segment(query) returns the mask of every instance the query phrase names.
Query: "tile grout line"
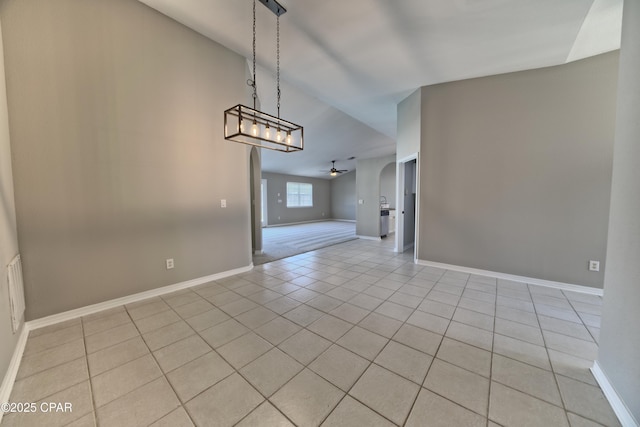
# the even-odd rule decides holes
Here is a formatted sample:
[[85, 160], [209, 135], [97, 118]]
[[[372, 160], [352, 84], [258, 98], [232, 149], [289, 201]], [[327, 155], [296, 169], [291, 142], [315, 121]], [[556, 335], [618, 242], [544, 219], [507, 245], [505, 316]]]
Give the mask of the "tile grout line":
[[[125, 396], [126, 396], [155, 381], [162, 378], [167, 382], [177, 399], [181, 403], [179, 407], [183, 407], [181, 400], [159, 364], [153, 352], [147, 343], [135, 320], [132, 318], [128, 308], [123, 304], [124, 309], [128, 316], [131, 322], [138, 332], [137, 336], [130, 339], [131, 340], [139, 337], [142, 341], [147, 349], [149, 353], [124, 363], [105, 372], [108, 372], [118, 368], [126, 364], [143, 358], [150, 354], [156, 367], [159, 371], [161, 375], [145, 383], [140, 385], [134, 389], [127, 392], [104, 404], [103, 407]], [[167, 303], [168, 309], [137, 319], [140, 320], [154, 316], [173, 309]], [[176, 408], [158, 418], [150, 423], [153, 424], [171, 413], [177, 409]], [[179, 322], [174, 322], [172, 323], [147, 332], [151, 332]], [[148, 304], [141, 304], [134, 307], [135, 308], [141, 307]], [[130, 340], [126, 340], [109, 347], [112, 347]], [[165, 300], [159, 296], [157, 297], [166, 304]], [[185, 408], [184, 408], [187, 415], [191, 418]]]
[[[131, 323], [138, 333], [137, 336], [130, 339], [131, 340], [135, 338], [140, 337], [140, 338], [146, 347], [150, 355], [153, 357], [151, 349], [149, 348], [140, 331], [137, 324], [136, 324], [129, 311], [125, 305], [123, 305], [124, 310], [128, 317]], [[127, 392], [122, 395], [115, 398], [108, 402], [104, 403], [101, 407], [104, 407], [114, 402], [123, 397], [128, 395], [160, 378], [161, 377], [157, 377], [150, 380], [145, 383], [140, 385], [134, 389]], [[147, 353], [132, 360], [126, 362], [120, 365], [110, 369], [95, 376], [97, 376], [112, 371], [121, 367], [127, 364], [141, 359], [147, 356]], [[161, 313], [169, 310], [163, 310], [163, 311], [138, 319], [139, 320]], [[107, 348], [113, 347], [129, 340], [125, 340], [115, 344]], [[157, 367], [162, 374], [162, 371], [158, 365], [154, 357], [153, 360]], [[97, 413], [98, 408], [94, 399], [94, 404], [95, 412]], [[136, 305], [136, 308], [147, 304], [141, 304], [140, 306]], [[92, 353], [93, 354], [105, 349], [102, 349]], [[97, 423], [97, 416], [96, 421]], [[93, 384], [92, 387], [93, 390]]]
[[[570, 420], [568, 416], [568, 409], [567, 409], [564, 397], [561, 391], [557, 376], [549, 353], [549, 349], [547, 346], [547, 341], [542, 331], [542, 327], [538, 315], [538, 309], [534, 303], [533, 305], [534, 313], [536, 317], [538, 323], [538, 327], [541, 332], [545, 350], [549, 363], [555, 384], [559, 394], [563, 411], [564, 409], [564, 416], [567, 422], [567, 425], [570, 426], [571, 424]], [[531, 289], [527, 283], [527, 289], [531, 297]]]
[[[443, 333], [437, 348], [435, 351], [426, 373], [421, 383], [417, 394], [402, 424], [403, 426], [407, 423], [412, 412], [423, 388], [428, 390], [433, 393], [440, 395], [426, 388], [425, 384], [430, 371], [433, 366], [434, 362], [441, 347], [447, 332], [451, 324], [455, 310], [448, 322], [447, 327]], [[445, 270], [436, 282], [436, 283], [425, 296], [420, 303], [426, 299], [433, 289], [439, 282], [446, 272]], [[418, 309], [416, 307], [416, 312]], [[457, 304], [456, 307], [457, 310]]]
[[84, 333], [84, 323], [81, 317], [80, 321], [82, 336], [84, 352], [84, 357], [87, 371], [89, 386], [90, 399], [92, 407], [92, 410], [94, 425], [98, 425], [97, 414], [97, 409], [95, 401], [95, 398], [93, 390], [93, 383], [90, 369], [88, 359], [88, 354], [86, 346], [86, 337]]
[[[326, 381], [334, 387], [344, 393], [342, 397], [328, 414], [324, 417], [320, 423], [321, 424], [330, 416], [345, 398], [347, 396], [350, 396], [353, 400], [359, 401], [354, 397], [348, 394], [349, 392], [366, 372], [369, 368], [374, 362], [364, 358], [362, 358], [370, 363], [367, 366], [354, 382], [351, 386], [346, 392], [342, 389], [329, 381], [314, 371], [310, 366], [311, 364], [327, 351], [334, 345], [344, 349], [344, 350], [357, 355], [359, 357], [363, 357], [359, 355], [337, 343], [338, 340], [358, 325], [359, 324], [354, 324], [345, 320], [332, 315], [328, 312], [320, 310], [323, 314], [321, 317], [313, 321], [307, 325], [303, 326], [295, 322], [296, 325], [301, 326], [301, 330], [306, 330], [311, 333], [319, 336], [324, 339], [327, 339], [307, 328], [318, 320], [328, 315], [334, 317], [352, 325], [346, 332], [339, 337], [333, 341], [328, 340], [331, 344], [323, 351], [305, 365], [302, 365], [303, 369], [291, 378], [270, 395], [272, 397], [274, 396], [302, 372], [306, 369], [308, 369], [316, 375], [317, 375], [325, 381]], [[266, 397], [267, 401], [279, 411], [281, 412], [279, 408], [270, 400], [270, 397]], [[280, 318], [281, 317], [285, 319], [291, 321], [283, 316], [285, 314], [296, 309], [297, 307], [280, 314]], [[387, 344], [380, 350], [376, 356], [383, 350], [391, 339], [387, 339], [386, 337], [382, 337], [388, 340]], [[365, 404], [362, 401], [361, 403], [368, 408], [376, 413], [379, 413]], [[302, 303], [299, 305], [304, 305], [315, 309], [315, 308], [306, 304], [307, 301]], [[342, 304], [335, 308], [337, 308], [347, 303], [349, 301], [342, 301]], [[277, 348], [287, 354], [285, 351], [276, 346], [273, 348]], [[370, 309], [369, 314], [374, 311]], [[381, 414], [378, 415], [382, 416], [386, 419], [388, 419]], [[294, 335], [300, 332], [301, 331], [297, 331]], [[336, 287], [343, 286], [341, 285], [337, 285]], [[288, 419], [285, 414], [282, 414]], [[327, 295], [324, 293], [320, 295]], [[250, 383], [246, 378], [244, 379]], [[242, 376], [239, 371], [237, 372]], [[368, 331], [372, 333], [376, 332]], [[382, 304], [381, 302], [378, 306]], [[288, 355], [290, 357], [294, 356]], [[286, 340], [281, 342], [287, 341]]]
[[[312, 369], [309, 366], [323, 354], [330, 349], [333, 344], [345, 350], [358, 356], [359, 357], [363, 357], [349, 349], [337, 343], [340, 338], [344, 336], [355, 327], [370, 314], [375, 312], [375, 308], [374, 310], [367, 310], [370, 312], [356, 324], [352, 324], [351, 322], [346, 322], [354, 325], [340, 337], [333, 341], [331, 346], [330, 346], [324, 351], [317, 356], [304, 367], [304, 369], [308, 369], [315, 374], [320, 376], [321, 378], [329, 383], [345, 394], [342, 397], [334, 407], [324, 418], [321, 422], [321, 424], [332, 414], [344, 399], [348, 396], [358, 402], [362, 404], [370, 410], [388, 420], [394, 424], [396, 424], [390, 420], [385, 416], [381, 414], [363, 402], [360, 401], [355, 397], [349, 394], [349, 393], [367, 371], [374, 363], [375, 358], [387, 347], [392, 340], [392, 338], [382, 337], [388, 341], [383, 348], [378, 352], [374, 358], [374, 360], [370, 361], [364, 357], [363, 359], [370, 363], [367, 366], [349, 388], [346, 392], [342, 389], [329, 381], [317, 373]], [[282, 386], [280, 388], [278, 391], [288, 384], [295, 376]], [[377, 308], [381, 305], [386, 301], [388, 301], [388, 297], [387, 299], [380, 303], [375, 307]], [[346, 304], [349, 300], [345, 301], [341, 305]], [[326, 313], [323, 315], [331, 315], [330, 313]], [[377, 335], [379, 335], [372, 331], [368, 331]], [[273, 397], [277, 392], [277, 391], [272, 394]], [[388, 317], [379, 313], [377, 313], [385, 317]], [[398, 330], [402, 327], [403, 326], [399, 326]], [[315, 322], [314, 322], [306, 326], [309, 326]], [[307, 329], [307, 327], [303, 327], [303, 329]], [[344, 321], [344, 319], [337, 318]], [[387, 368], [381, 367], [385, 370]], [[373, 284], [369, 285], [373, 287]], [[355, 296], [351, 298], [352, 300]], [[405, 321], [403, 325], [407, 322]], [[313, 332], [314, 331], [308, 331]]]
[[[350, 392], [364, 375], [368, 370], [371, 366], [375, 364], [375, 359], [380, 355], [393, 339], [393, 338], [402, 327], [406, 324], [406, 319], [391, 338], [382, 337], [388, 340], [385, 345], [376, 355], [370, 362], [366, 359], [369, 363], [369, 364], [358, 377], [345, 393], [345, 394], [335, 407], [330, 411], [320, 424], [322, 424], [335, 410], [344, 399], [347, 395], [348, 396], [360, 403], [370, 410], [388, 420], [393, 424], [397, 426], [397, 424], [365, 403], [361, 401], [356, 397], [350, 394]], [[404, 422], [400, 425], [404, 425], [411, 412], [413, 408], [413, 403], [404, 419]], [[399, 376], [404, 379], [407, 379], [386, 368], [376, 364], [376, 366], [380, 366], [383, 369], [387, 370], [392, 373]], [[414, 400], [414, 405], [417, 398], [420, 393], [421, 387], [419, 384], [418, 394], [417, 392], [416, 397]], [[350, 350], [345, 348], [338, 344], [336, 339], [335, 344], [348, 351], [353, 352]], [[385, 302], [388, 301], [388, 298], [385, 300], [376, 307], [377, 308]], [[425, 374], [425, 378], [423, 381], [425, 380], [428, 373], [429, 368]], [[375, 308], [374, 310], [371, 310], [369, 314], [374, 313]], [[412, 315], [417, 309], [417, 308], [412, 311]], [[372, 331], [368, 331], [374, 334], [376, 333]], [[383, 316], [383, 314], [377, 313]], [[432, 364], [433, 360], [432, 358], [431, 365]], [[365, 319], [363, 318], [361, 321]], [[392, 294], [389, 298], [393, 295]], [[393, 319], [396, 320], [398, 319]], [[411, 315], [407, 319], [408, 319]]]
[[[266, 322], [261, 324], [255, 328], [249, 327], [241, 322], [240, 323], [249, 330], [240, 336], [230, 341], [231, 342], [244, 336], [250, 331], [256, 334], [255, 330], [264, 325], [278, 318], [282, 318], [290, 322], [292, 321], [283, 315], [299, 307], [305, 305], [303, 306], [309, 307], [315, 310], [318, 310], [321, 314], [320, 318], [315, 319], [311, 322], [305, 326], [303, 326], [294, 322], [293, 323], [301, 327], [301, 329], [307, 330], [310, 333], [317, 334], [308, 328], [316, 322], [324, 317], [329, 316], [333, 316], [343, 321], [345, 320], [333, 315], [328, 311], [321, 310], [308, 304], [312, 300], [318, 297], [323, 296], [328, 296], [327, 293], [333, 291], [331, 290], [339, 288], [353, 290], [356, 295], [354, 295], [350, 298], [346, 300], [340, 299], [341, 303], [338, 307], [342, 306], [350, 301], [358, 295], [369, 295], [363, 293], [372, 286], [381, 281], [388, 276], [392, 274], [396, 274], [401, 275], [406, 277], [410, 277], [410, 279], [402, 282], [398, 281], [398, 283], [402, 283], [402, 286], [394, 289], [390, 288], [384, 288], [393, 291], [388, 297], [382, 300], [382, 302], [372, 309], [360, 307], [359, 308], [366, 310], [367, 314], [355, 324], [348, 322], [351, 326], [345, 333], [335, 339], [335, 340], [331, 339], [327, 340], [331, 343], [330, 346], [318, 355], [307, 364], [303, 365], [303, 369], [309, 369], [314, 372], [309, 366], [319, 357], [327, 351], [332, 345], [336, 345], [343, 348], [347, 351], [352, 352], [351, 350], [346, 348], [336, 342], [341, 339], [341, 337], [348, 333], [356, 326], [364, 329], [371, 333], [378, 335], [377, 332], [371, 331], [364, 327], [360, 325], [362, 321], [372, 314], [376, 313], [381, 316], [394, 320], [398, 320], [376, 311], [380, 306], [386, 302], [392, 302], [406, 308], [410, 308], [412, 310], [410, 315], [403, 321], [401, 325], [391, 337], [390, 339], [385, 336], [382, 338], [386, 339], [386, 344], [377, 352], [376, 356], [373, 357], [373, 361], [368, 361], [369, 363], [363, 372], [356, 380], [342, 398], [336, 405], [329, 413], [325, 418], [326, 419], [340, 404], [344, 399], [349, 392], [355, 385], [369, 368], [374, 364], [381, 366], [375, 363], [375, 358], [378, 357], [381, 352], [389, 346], [389, 342], [392, 341], [394, 336], [396, 336], [399, 329], [408, 324], [410, 325], [412, 324], [407, 323], [408, 319], [415, 313], [418, 311], [432, 315], [442, 317], [437, 314], [422, 311], [419, 308], [422, 303], [427, 300], [428, 295], [432, 292], [438, 283], [442, 285], [446, 285], [446, 283], [440, 283], [440, 279], [444, 276], [448, 270], [444, 270], [440, 277], [435, 283], [434, 285], [429, 288], [429, 292], [423, 297], [416, 295], [406, 294], [400, 291], [401, 287], [409, 284], [409, 281], [418, 277], [419, 272], [412, 275], [411, 276], [399, 273], [394, 273], [401, 268], [402, 268], [408, 264], [408, 262], [404, 262], [401, 264], [394, 264], [395, 269], [387, 270], [381, 270], [380, 269], [381, 273], [386, 273], [386, 275], [378, 276], [371, 276], [373, 277], [377, 277], [376, 281], [371, 283], [361, 282], [368, 285], [367, 287], [359, 291], [346, 287], [345, 285], [355, 280], [359, 277], [366, 274], [365, 272], [356, 271], [360, 275], [349, 278], [349, 277], [339, 276], [339, 272], [333, 274], [343, 278], [348, 279], [339, 285], [329, 284], [334, 287], [330, 290], [323, 292], [312, 290], [320, 295], [313, 296], [313, 298], [304, 302], [297, 300], [295, 301], [299, 303], [298, 306], [288, 310], [281, 313], [275, 312], [276, 316], [272, 319]], [[237, 317], [245, 313], [260, 307], [268, 310], [270, 309], [265, 306], [268, 302], [264, 304], [251, 300], [251, 296], [257, 293], [263, 291], [258, 291], [244, 295], [240, 294], [235, 290], [240, 288], [244, 286], [240, 286], [231, 288], [226, 287], [224, 281], [223, 283], [215, 282], [223, 287], [228, 291], [233, 292], [241, 298], [250, 301], [258, 305], [253, 308], [239, 313], [234, 316], [229, 317], [237, 322], [238, 322]], [[395, 303], [394, 301], [390, 301], [390, 297], [391, 298], [398, 293], [411, 296], [412, 298], [416, 298], [420, 299], [420, 303], [416, 307], [406, 306], [403, 304]], [[498, 318], [497, 313], [497, 309], [498, 305], [497, 302], [498, 294], [498, 290], [496, 289], [495, 299], [494, 306], [494, 313], [493, 317], [494, 327], [493, 334], [494, 338], [492, 341], [491, 354], [490, 377], [489, 376], [490, 389], [493, 381], [491, 377], [493, 376], [492, 370], [495, 339], [496, 334], [495, 329], [496, 322]], [[156, 364], [160, 371], [172, 388], [177, 397], [177, 394], [168, 380], [166, 376], [167, 374], [157, 365], [159, 365], [154, 353], [151, 351], [139, 330], [135, 320], [133, 320], [127, 308], [123, 304], [123, 307], [127, 313], [134, 326], [145, 344], [147, 348], [152, 355]], [[147, 331], [147, 333], [154, 331], [181, 321], [184, 321], [196, 335], [203, 339], [202, 335], [191, 326], [187, 321], [188, 318], [185, 317], [176, 312], [175, 307], [172, 305], [168, 304], [169, 308], [177, 315], [180, 320], [150, 331]], [[89, 373], [89, 377], [90, 389], [93, 390], [92, 378], [89, 370], [88, 363], [88, 357], [86, 345], [86, 338], [84, 334], [84, 324], [81, 320], [81, 328], [83, 340], [84, 350], [85, 363], [87, 364], [87, 372]], [[427, 377], [430, 370], [433, 365], [433, 360], [437, 357], [434, 355], [432, 359], [431, 363], [424, 378], [414, 401], [410, 409], [405, 418], [404, 425], [408, 420], [408, 418], [412, 412], [415, 404], [417, 400], [417, 397], [420, 393], [420, 391], [424, 386]], [[453, 314], [452, 318], [448, 319], [447, 327], [444, 332], [441, 336], [440, 341], [438, 348], [435, 352], [437, 356], [439, 350], [443, 343], [444, 338], [453, 320]], [[464, 294], [464, 291], [468, 289], [468, 286], [470, 282], [470, 274], [466, 280], [465, 284], [463, 288], [463, 292], [458, 298], [458, 304], [454, 308], [454, 313], [458, 310], [460, 301]], [[341, 270], [346, 271], [354, 271], [349, 269], [349, 267], [345, 266], [345, 262], [341, 263], [336, 259], [332, 264], [326, 264], [324, 265], [334, 266], [342, 264], [340, 267]], [[248, 279], [242, 279], [262, 288], [265, 290], [272, 290], [261, 283], [252, 282]], [[536, 308], [534, 302], [534, 315], [536, 316], [536, 320], [538, 324], [538, 330], [542, 333], [542, 330]], [[317, 281], [305, 286], [295, 285], [299, 287], [298, 291], [299, 290], [306, 289], [314, 283], [320, 281], [324, 283], [329, 283], [322, 280], [313, 279]], [[543, 333], [543, 341], [547, 356], [550, 361], [549, 350], [546, 344], [546, 339]], [[554, 369], [551, 363], [551, 372], [554, 376], [558, 389], [559, 391], [559, 385], [557, 382], [557, 374]], [[294, 262], [290, 263], [284, 263], [291, 265], [299, 265], [296, 269], [303, 268], [309, 268], [299, 263]], [[188, 292], [192, 292], [202, 299], [211, 303], [211, 302], [195, 291], [190, 289]], [[225, 360], [213, 347], [205, 340], [204, 340], [212, 351], [217, 354]], [[563, 408], [566, 416], [569, 413], [565, 406], [563, 397], [561, 393], [560, 393], [563, 404]], [[94, 419], [96, 414], [95, 400], [94, 402], [93, 392], [91, 397], [93, 404], [94, 410]], [[530, 285], [527, 285], [528, 293], [529, 297], [531, 298], [533, 294], [531, 291]], [[230, 313], [227, 313], [214, 303], [212, 307], [220, 310], [228, 315]], [[286, 339], [277, 345], [274, 345], [269, 342], [272, 348], [280, 348], [277, 346], [286, 341]], [[163, 312], [154, 313], [154, 314], [137, 319], [138, 320], [153, 316]], [[236, 372], [243, 378], [239, 370], [232, 366], [232, 369]], [[571, 305], [574, 312], [577, 312], [571, 301], [565, 296]], [[284, 297], [290, 294], [292, 292], [289, 292], [276, 298], [277, 299]], [[277, 390], [279, 390], [291, 381], [297, 374]], [[352, 266], [357, 266], [369, 261], [363, 261], [358, 264], [352, 264]], [[508, 358], [528, 365], [528, 363], [507, 357]], [[286, 270], [292, 268], [285, 265], [281, 267]], [[578, 316], [584, 327], [584, 321], [578, 313]], [[513, 322], [524, 325], [529, 326], [529, 325], [517, 321], [513, 321]], [[539, 399], [527, 393], [521, 392], [531, 397], [539, 400]], [[310, 277], [305, 274], [301, 274], [297, 277]], [[586, 328], [592, 337], [594, 335], [589, 328]], [[487, 409], [487, 423], [489, 423], [489, 414]], [[390, 257], [385, 262], [391, 261], [395, 257]], [[463, 342], [465, 341], [459, 341], [465, 344], [475, 347], [476, 346]], [[377, 413], [376, 411], [369, 407], [370, 406], [364, 405], [369, 409]], [[370, 267], [370, 270], [374, 270], [379, 267]], [[307, 261], [304, 263], [308, 266], [311, 261]], [[518, 338], [508, 337], [515, 340], [520, 341]], [[284, 280], [283, 283], [291, 283], [290, 281]], [[416, 350], [423, 354], [428, 354], [418, 350]], [[215, 384], [205, 389], [207, 390], [215, 385]], [[275, 391], [271, 396], [275, 395], [278, 391]], [[253, 410], [244, 416], [247, 417]], [[407, 379], [401, 375], [400, 375], [400, 378]], [[161, 298], [161, 300], [167, 303], [167, 301]], [[421, 329], [425, 329], [419, 326], [415, 326]], [[383, 366], [380, 367], [383, 369], [388, 369]], [[461, 369], [468, 371], [467, 369], [459, 367]], [[269, 401], [269, 399], [265, 397], [265, 401]], [[474, 300], [477, 300], [472, 297], [468, 297]], [[105, 347], [105, 349], [112, 347], [113, 346], [108, 346], [110, 347]], [[277, 407], [276, 408], [280, 413], [281, 411]], [[245, 274], [237, 276], [243, 277]], [[114, 346], [122, 343], [118, 343], [113, 345]], [[334, 256], [334, 259], [340, 257]], [[172, 293], [170, 295], [174, 295], [177, 293]], [[49, 350], [49, 349], [41, 351], [43, 352]], [[490, 401], [490, 392], [489, 394], [489, 403]], [[456, 402], [453, 402], [457, 405], [460, 405]], [[333, 385], [329, 380], [328, 383]], [[383, 264], [378, 264], [376, 265], [380, 266]], [[184, 403], [180, 406], [184, 407]], [[390, 372], [395, 374], [395, 372], [391, 371]], [[321, 376], [325, 381], [328, 381]], [[566, 335], [561, 333], [560, 333], [560, 335]], [[469, 372], [475, 373], [476, 372], [470, 371]], [[179, 397], [178, 396], [178, 400], [181, 401]], [[320, 271], [319, 269], [314, 271]], [[269, 277], [275, 277], [274, 275]], [[479, 292], [483, 292], [481, 289]], [[478, 299], [477, 301], [483, 301]], [[185, 303], [180, 305], [186, 305]], [[512, 309], [512, 307], [506, 307]], [[190, 318], [196, 316], [190, 316]], [[504, 320], [512, 321], [508, 319]], [[342, 390], [338, 386], [338, 389]], [[453, 339], [457, 342], [458, 340]], [[290, 280], [295, 280], [294, 278]], [[466, 326], [471, 326], [470, 324]], [[427, 330], [431, 332], [428, 328]], [[222, 345], [229, 344], [226, 343]], [[34, 354], [39, 354], [39, 352]], [[396, 280], [392, 279], [388, 279], [391, 280]], [[214, 327], [215, 325], [210, 326]], [[167, 345], [174, 344], [172, 343]], [[160, 348], [167, 347], [165, 346]], [[475, 312], [475, 310], [471, 310]], [[206, 330], [211, 328], [207, 328]], [[104, 331], [108, 331], [108, 329]], [[180, 340], [175, 342], [179, 342]], [[60, 345], [64, 345], [64, 343]], [[561, 352], [565, 354], [567, 353]], [[252, 361], [248, 363], [252, 363]], [[413, 381], [409, 380], [413, 383]], [[358, 400], [354, 398], [356, 401]], [[446, 319], [445, 317], [442, 318]], [[464, 322], [461, 323], [465, 324]], [[371, 259], [371, 257], [368, 258]], [[533, 301], [533, 299], [530, 300]]]
[[[556, 372], [550, 357], [549, 353], [549, 349], [546, 344], [546, 337], [542, 334], [550, 364], [552, 369], [553, 376], [560, 396], [565, 414], [567, 418], [568, 425], [571, 425], [570, 419], [568, 417], [569, 413], [574, 413], [568, 408], [567, 408], [564, 396], [562, 392], [558, 381], [558, 377], [565, 377], [571, 379], [571, 378]], [[599, 422], [587, 417], [588, 416], [576, 413], [576, 415], [600, 425]], [[573, 310], [577, 313], [570, 299], [565, 296], [565, 297], [571, 306]], [[589, 386], [594, 387], [593, 385], [584, 382], [579, 380], [573, 380]], [[534, 310], [536, 310], [536, 317], [538, 317], [537, 312], [535, 305], [534, 306]], [[554, 350], [560, 352], [564, 354], [568, 354], [558, 350]], [[582, 317], [578, 316], [582, 322]], [[583, 326], [587, 327], [586, 326], [583, 322]], [[599, 386], [596, 387], [601, 390]], [[543, 329], [540, 327], [541, 331]], [[586, 328], [590, 332], [590, 331]]]
[[[172, 413], [177, 409], [182, 408], [191, 422], [196, 425], [191, 414], [189, 412], [186, 407], [186, 402], [183, 402], [176, 390], [174, 386], [169, 379], [166, 373], [158, 361], [156, 356], [149, 346], [138, 326], [133, 319], [131, 319], [139, 333], [141, 338], [148, 350], [155, 363], [161, 374], [161, 376], [169, 386], [176, 398], [180, 404], [178, 408], [173, 409], [156, 420], [152, 421], [149, 425], [157, 422], [161, 420]], [[172, 306], [161, 296], [158, 297], [178, 316], [180, 320], [175, 322], [168, 325], [165, 325], [152, 331], [148, 331], [148, 333], [155, 331], [182, 321], [186, 324], [193, 330], [189, 324], [175, 311], [173, 306]], [[167, 347], [173, 343], [172, 343], [165, 346], [156, 349], [156, 351]], [[187, 339], [189, 337], [185, 337], [175, 342], [179, 342], [183, 339]], [[146, 384], [148, 384], [158, 379], [156, 378]], [[187, 290], [194, 293], [191, 289]], [[144, 385], [137, 388], [136, 390], [140, 388], [144, 386]], [[136, 391], [134, 389], [130, 392]], [[137, 320], [144, 319], [142, 318]], [[194, 330], [194, 332], [198, 332]]]
[[[67, 361], [38, 372], [28, 376], [20, 379], [19, 381], [26, 379], [45, 372], [51, 369], [57, 368], [63, 365], [78, 361], [81, 359], [86, 358], [86, 352], [85, 355]], [[79, 382], [72, 384], [68, 386], [63, 389], [55, 391], [49, 394], [38, 399], [39, 402], [49, 398], [54, 395], [68, 390], [80, 384], [87, 380], [80, 380]], [[65, 345], [73, 341], [68, 342], [58, 346], [52, 347], [52, 349]], [[6, 414], [5, 416], [9, 416], [13, 414], [19, 414], [19, 412], [15, 412]], [[11, 395], [8, 400], [11, 401]], [[39, 352], [35, 354], [43, 353]], [[86, 413], [82, 416], [87, 415]], [[44, 351], [48, 351], [48, 349]], [[13, 396], [13, 390], [12, 393]]]
[[[373, 311], [374, 313], [375, 308], [374, 310], [370, 310], [369, 313], [370, 315]], [[323, 312], [325, 314], [323, 316], [329, 313]], [[414, 312], [416, 312], [414, 311], [418, 308], [414, 309], [413, 313]], [[421, 300], [423, 300], [427, 297], [425, 297]], [[396, 291], [397, 293], [397, 289], [394, 293], [394, 295]], [[494, 323], [495, 321], [495, 316], [494, 318]], [[310, 363], [312, 363], [311, 361]], [[393, 294], [392, 293], [392, 295], [393, 295]], [[387, 300], [388, 300], [388, 299], [387, 298]], [[308, 301], [307, 300], [307, 302], [308, 302]], [[345, 302], [346, 302], [346, 301], [345, 300]], [[303, 302], [303, 304], [304, 304], [304, 303]], [[381, 304], [382, 304], [382, 303], [381, 302]], [[305, 305], [306, 305], [306, 304], [305, 303]], [[284, 313], [283, 312], [283, 314], [284, 314]], [[379, 314], [380, 314], [380, 313], [379, 312]], [[383, 314], [383, 316], [384, 316], [384, 315]], [[312, 321], [312, 323], [313, 323], [313, 322]], [[405, 321], [405, 323], [406, 323], [406, 322]], [[308, 326], [308, 325], [307, 324], [307, 326]], [[306, 327], [305, 328], [306, 330]], [[370, 330], [370, 332], [371, 332], [371, 331]], [[445, 331], [445, 333], [446, 333], [446, 332]], [[386, 337], [385, 336], [385, 338], [386, 338]], [[388, 343], [387, 344], [388, 346]], [[350, 350], [349, 349], [349, 351], [350, 351]], [[371, 364], [371, 363], [370, 362], [370, 364]], [[367, 369], [368, 369], [368, 368], [367, 367]], [[426, 377], [425, 376], [425, 378], [426, 378]]]
[[[584, 320], [580, 314], [580, 313], [575, 307], [573, 303], [575, 303], [573, 301], [568, 298], [567, 299], [572, 308], [576, 313], [581, 321], [583, 325], [587, 330], [587, 331], [593, 340], [593, 341], [599, 345], [598, 341], [594, 335], [591, 330], [584, 322]], [[597, 317], [601, 317], [601, 314], [600, 316]]]
[[494, 303], [493, 330], [492, 334], [491, 347], [491, 351], [489, 369], [489, 386], [487, 404], [487, 409], [486, 426], [489, 427], [490, 422], [494, 422], [491, 419], [491, 396], [493, 385], [493, 365], [495, 344], [496, 328], [497, 317], [498, 297], [498, 289], [499, 283], [496, 278], [496, 291]]

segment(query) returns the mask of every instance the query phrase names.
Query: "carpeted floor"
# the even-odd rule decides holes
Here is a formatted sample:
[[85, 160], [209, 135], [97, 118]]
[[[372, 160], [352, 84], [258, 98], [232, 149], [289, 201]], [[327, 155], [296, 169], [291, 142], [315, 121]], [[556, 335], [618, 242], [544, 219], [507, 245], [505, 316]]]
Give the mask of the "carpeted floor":
[[253, 265], [258, 265], [321, 248], [356, 239], [355, 228], [355, 223], [338, 221], [324, 221], [318, 222], [285, 226], [263, 228], [263, 254], [253, 256]]

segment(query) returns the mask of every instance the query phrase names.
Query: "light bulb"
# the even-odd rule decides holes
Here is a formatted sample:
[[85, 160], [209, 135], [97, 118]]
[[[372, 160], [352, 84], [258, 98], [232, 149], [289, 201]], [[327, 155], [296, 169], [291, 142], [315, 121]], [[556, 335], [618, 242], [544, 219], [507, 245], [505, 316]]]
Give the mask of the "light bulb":
[[265, 130], [265, 139], [270, 139], [271, 135], [270, 132], [270, 128], [268, 124], [267, 123]]
[[276, 136], [276, 140], [277, 142], [281, 142], [282, 140], [282, 136], [280, 128], [278, 128], [277, 131]]
[[331, 171], [331, 175], [330, 173], [331, 176], [335, 176], [338, 174], [334, 171]]
[[253, 136], [258, 136], [258, 127], [256, 122], [254, 121], [251, 128], [251, 132]]
[[292, 143], [292, 138], [291, 131], [289, 131], [287, 132], [286, 143], [287, 145], [291, 145]]
[[242, 119], [240, 119], [239, 122], [239, 132], [242, 133], [244, 132], [244, 125]]

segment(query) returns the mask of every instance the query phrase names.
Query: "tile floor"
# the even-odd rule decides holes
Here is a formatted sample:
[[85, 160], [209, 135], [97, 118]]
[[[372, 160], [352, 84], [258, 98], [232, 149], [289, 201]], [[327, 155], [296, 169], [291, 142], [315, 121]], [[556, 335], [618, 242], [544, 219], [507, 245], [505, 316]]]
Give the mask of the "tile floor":
[[10, 401], [17, 402], [71, 402], [73, 412], [61, 413], [6, 414], [1, 426], [233, 426], [545, 426], [618, 426], [618, 421], [589, 371], [597, 352], [601, 301], [600, 297], [414, 265], [409, 256], [393, 254], [390, 241], [374, 242], [357, 240], [263, 265], [248, 273], [91, 315], [31, 332]]

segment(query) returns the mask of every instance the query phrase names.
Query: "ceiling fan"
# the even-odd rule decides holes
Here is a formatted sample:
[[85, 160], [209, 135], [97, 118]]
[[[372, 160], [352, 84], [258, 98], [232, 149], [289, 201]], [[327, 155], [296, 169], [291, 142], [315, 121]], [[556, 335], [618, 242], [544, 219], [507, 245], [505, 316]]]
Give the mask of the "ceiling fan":
[[335, 160], [333, 160], [332, 163], [332, 167], [329, 173], [331, 176], [335, 176], [344, 172], [346, 172], [349, 170], [339, 170], [335, 168]]

